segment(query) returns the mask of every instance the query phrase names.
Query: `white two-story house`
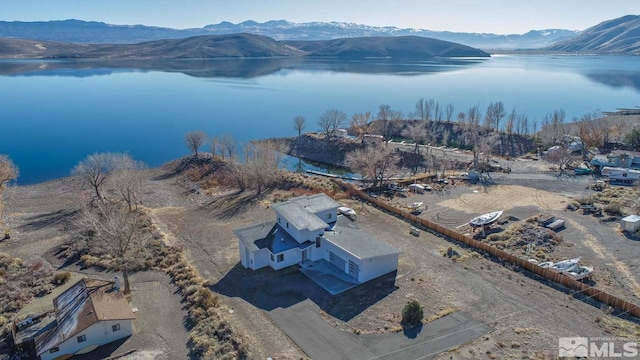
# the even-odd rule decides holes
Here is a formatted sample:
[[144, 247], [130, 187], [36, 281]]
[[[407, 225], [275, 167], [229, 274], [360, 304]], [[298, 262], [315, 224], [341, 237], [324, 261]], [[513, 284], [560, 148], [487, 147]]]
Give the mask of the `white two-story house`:
[[340, 205], [324, 193], [298, 197], [272, 205], [276, 219], [234, 230], [238, 238], [240, 261], [244, 267], [255, 270], [269, 266], [277, 270], [293, 265], [325, 260], [358, 282], [362, 283], [393, 271], [397, 270], [400, 251], [396, 248], [381, 241], [361, 230], [342, 215], [338, 215], [337, 209]]

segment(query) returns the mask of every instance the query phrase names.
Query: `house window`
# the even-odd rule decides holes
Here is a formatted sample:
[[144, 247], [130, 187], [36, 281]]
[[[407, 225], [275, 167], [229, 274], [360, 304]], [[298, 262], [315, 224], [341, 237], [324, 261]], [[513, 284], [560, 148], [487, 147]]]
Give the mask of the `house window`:
[[278, 262], [282, 262], [284, 259], [284, 254], [278, 254], [277, 256], [277, 260]]
[[50, 353], [54, 353], [59, 351], [59, 347], [55, 347], [49, 350]]
[[287, 221], [286, 226], [288, 228], [289, 228], [289, 224]]
[[120, 330], [120, 324], [114, 324], [116, 325], [112, 325], [112, 331], [114, 332]]
[[272, 263], [274, 260], [274, 255], [272, 254], [270, 254], [270, 259]]
[[332, 214], [331, 213], [327, 213], [329, 214], [326, 214], [326, 219], [328, 220], [332, 218]]
[[316, 239], [316, 243], [315, 247], [317, 248], [321, 246], [321, 237], [317, 237]]
[[77, 337], [77, 342], [80, 343], [86, 341], [86, 335], [82, 335]]
[[281, 223], [281, 219], [282, 218], [278, 217], [278, 223]]

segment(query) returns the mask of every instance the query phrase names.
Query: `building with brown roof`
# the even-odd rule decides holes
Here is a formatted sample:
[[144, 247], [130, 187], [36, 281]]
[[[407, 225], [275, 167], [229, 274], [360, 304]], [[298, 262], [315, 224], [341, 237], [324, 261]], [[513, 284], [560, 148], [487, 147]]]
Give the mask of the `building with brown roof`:
[[98, 347], [131, 335], [133, 331], [132, 322], [135, 316], [126, 298], [115, 286], [115, 282], [85, 278], [78, 282], [54, 299], [54, 305], [55, 319], [51, 324], [35, 335], [34, 340], [35, 351], [41, 360], [47, 360], [87, 353]]

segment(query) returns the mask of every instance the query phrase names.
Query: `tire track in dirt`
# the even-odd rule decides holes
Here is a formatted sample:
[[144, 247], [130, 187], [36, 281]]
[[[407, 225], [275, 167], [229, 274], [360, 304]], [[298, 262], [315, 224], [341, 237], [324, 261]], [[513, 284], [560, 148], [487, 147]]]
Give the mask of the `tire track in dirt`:
[[160, 216], [166, 215], [166, 213], [173, 213], [171, 214], [179, 213], [184, 211], [184, 209], [179, 207], [163, 207], [161, 208], [145, 208], [152, 222], [156, 227], [159, 233], [163, 235], [163, 238], [166, 243], [170, 245], [175, 246], [178, 242], [176, 237], [173, 233], [168, 227], [167, 223], [161, 220]]
[[566, 202], [566, 198], [560, 195], [553, 193], [516, 185], [498, 185], [500, 186], [490, 187], [484, 191], [478, 190], [478, 192], [467, 194], [463, 194], [456, 198], [443, 201], [438, 204], [443, 207], [453, 209], [471, 214], [481, 214], [498, 209], [509, 210], [515, 207], [535, 205], [543, 210], [561, 210]]
[[640, 297], [640, 285], [627, 265], [623, 262], [619, 261], [602, 246], [596, 237], [591, 234], [589, 234], [586, 228], [574, 220], [568, 219], [567, 221], [575, 228], [579, 230], [585, 236], [583, 243], [587, 246], [598, 256], [614, 265], [617, 270], [628, 280], [631, 290], [637, 297]]

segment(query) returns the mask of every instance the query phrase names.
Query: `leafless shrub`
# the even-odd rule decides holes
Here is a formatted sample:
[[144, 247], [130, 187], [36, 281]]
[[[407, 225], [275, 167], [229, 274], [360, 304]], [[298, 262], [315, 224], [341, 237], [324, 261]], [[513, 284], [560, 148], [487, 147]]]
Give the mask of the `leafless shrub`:
[[58, 286], [61, 285], [65, 284], [71, 277], [71, 273], [69, 272], [62, 272], [60, 273], [56, 273], [53, 278], [52, 281], [53, 284]]

